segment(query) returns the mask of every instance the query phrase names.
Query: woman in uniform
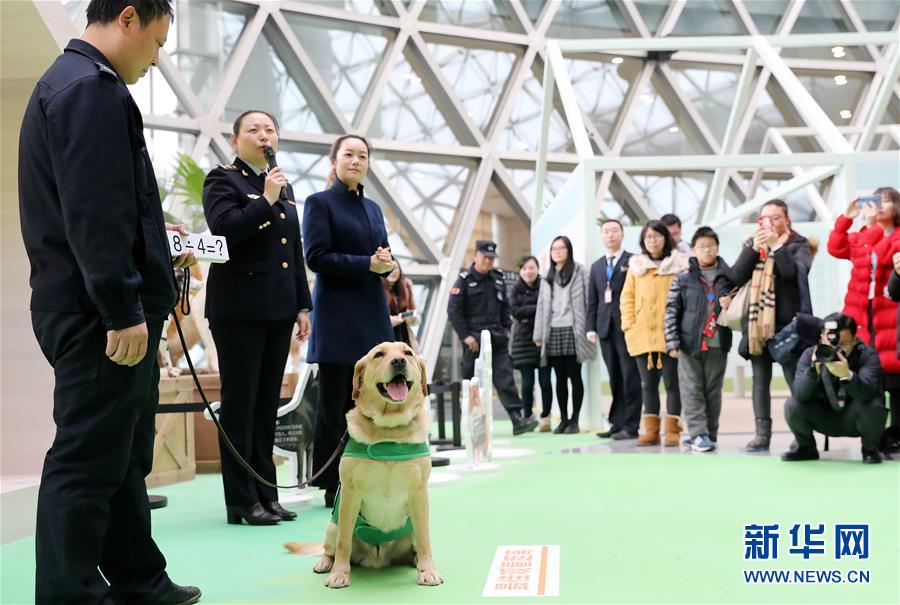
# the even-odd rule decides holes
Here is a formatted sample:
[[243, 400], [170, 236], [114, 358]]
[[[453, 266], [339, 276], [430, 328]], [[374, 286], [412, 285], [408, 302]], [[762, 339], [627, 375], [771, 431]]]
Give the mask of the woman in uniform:
[[[277, 407], [294, 324], [299, 326], [298, 338], [304, 340], [309, 336], [311, 301], [306, 276], [298, 215], [292, 190], [280, 167], [268, 170], [264, 148], [278, 149], [278, 124], [273, 115], [253, 109], [240, 115], [235, 121], [231, 141], [238, 155], [232, 164], [219, 166], [208, 174], [203, 189], [203, 204], [206, 220], [212, 234], [226, 237], [230, 261], [211, 266], [207, 287], [206, 314], [218, 353], [221, 383], [220, 423], [238, 452], [266, 480], [275, 484], [276, 474], [272, 457]], [[220, 440], [223, 482], [228, 522], [236, 524], [269, 525], [296, 518], [296, 514], [281, 507], [276, 489], [256, 481], [237, 461]]]

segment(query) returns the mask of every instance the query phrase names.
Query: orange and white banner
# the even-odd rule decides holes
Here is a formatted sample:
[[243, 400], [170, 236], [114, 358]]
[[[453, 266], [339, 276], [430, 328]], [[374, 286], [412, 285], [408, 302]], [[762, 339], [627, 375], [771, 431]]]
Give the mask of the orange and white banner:
[[483, 590], [482, 597], [559, 596], [559, 573], [560, 547], [556, 545], [528, 545], [524, 546], [498, 546], [488, 577]]

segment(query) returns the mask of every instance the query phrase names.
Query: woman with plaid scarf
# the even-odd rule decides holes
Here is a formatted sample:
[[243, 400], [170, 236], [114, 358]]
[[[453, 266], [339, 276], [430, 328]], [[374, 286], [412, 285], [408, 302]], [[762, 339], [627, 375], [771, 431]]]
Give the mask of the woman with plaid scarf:
[[[750, 281], [750, 302], [747, 316], [744, 321], [739, 353], [751, 362], [753, 376], [752, 385], [752, 397], [755, 420], [755, 436], [747, 445], [747, 452], [768, 451], [770, 442], [772, 425], [770, 388], [771, 384], [773, 360], [768, 351], [767, 342], [793, 319], [794, 315], [802, 310], [804, 297], [801, 293], [809, 289], [800, 280], [806, 280], [812, 261], [812, 254], [808, 240], [792, 229], [787, 204], [776, 198], [763, 205], [759, 215], [759, 226], [752, 239], [747, 242], [728, 274], [729, 279], [737, 288]], [[796, 363], [781, 366], [788, 384], [792, 385]]]

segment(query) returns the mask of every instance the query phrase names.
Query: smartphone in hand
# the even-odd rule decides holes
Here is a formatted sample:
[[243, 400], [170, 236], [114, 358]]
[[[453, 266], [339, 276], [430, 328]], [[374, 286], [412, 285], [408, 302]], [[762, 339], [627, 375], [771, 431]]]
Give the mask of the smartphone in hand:
[[870, 203], [876, 206], [881, 207], [881, 195], [867, 195], [865, 196], [861, 196], [857, 198], [856, 206], [860, 208]]

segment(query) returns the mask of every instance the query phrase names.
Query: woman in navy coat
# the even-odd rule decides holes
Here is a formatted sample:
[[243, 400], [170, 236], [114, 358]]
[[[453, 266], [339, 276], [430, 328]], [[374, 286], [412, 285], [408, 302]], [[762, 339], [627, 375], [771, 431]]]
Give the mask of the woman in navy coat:
[[[307, 339], [310, 327], [308, 313], [311, 308], [294, 194], [279, 167], [266, 171], [265, 146], [278, 147], [278, 127], [274, 117], [262, 111], [247, 111], [234, 122], [232, 141], [238, 155], [233, 164], [216, 167], [207, 175], [203, 192], [203, 205], [207, 223], [213, 233], [227, 238], [230, 261], [211, 266], [207, 287], [206, 314], [218, 353], [222, 398], [220, 422], [239, 453], [266, 480], [275, 483], [276, 475], [272, 457], [276, 416], [294, 322], [299, 324], [299, 339]], [[268, 525], [295, 518], [296, 514], [279, 505], [277, 490], [256, 481], [220, 442], [223, 481], [228, 523]]]
[[[304, 206], [303, 227], [307, 266], [317, 274], [313, 295], [312, 334], [307, 355], [307, 362], [319, 364], [319, 395], [315, 426], [313, 457], [313, 471], [318, 472], [333, 453], [346, 429], [345, 414], [353, 407], [352, 380], [355, 363], [376, 345], [394, 338], [381, 279], [393, 270], [394, 262], [391, 256], [383, 214], [377, 204], [364, 196], [362, 181], [368, 170], [370, 148], [363, 136], [343, 135], [336, 140], [330, 151], [332, 168], [327, 184], [329, 188], [308, 197]], [[326, 506], [332, 506], [338, 483], [338, 458], [312, 483], [325, 490]]]

